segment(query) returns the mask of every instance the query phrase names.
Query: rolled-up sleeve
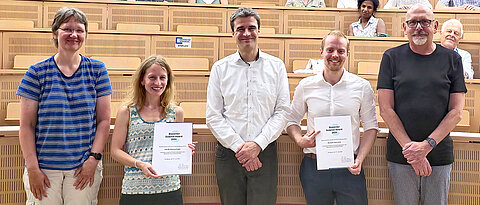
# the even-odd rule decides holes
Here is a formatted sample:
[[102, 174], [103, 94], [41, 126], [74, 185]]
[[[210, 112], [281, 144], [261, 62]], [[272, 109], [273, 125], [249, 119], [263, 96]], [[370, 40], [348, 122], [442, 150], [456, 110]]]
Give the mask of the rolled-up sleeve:
[[299, 83], [295, 90], [292, 102], [290, 108], [289, 112], [286, 117], [286, 128], [287, 128], [292, 125], [295, 125], [300, 126], [301, 121], [306, 112], [307, 108], [307, 105], [304, 98], [304, 93], [303, 84]]
[[361, 105], [360, 110], [360, 118], [364, 131], [371, 129], [374, 129], [378, 130], [378, 124], [376, 114], [376, 110], [374, 93], [370, 85], [368, 83], [363, 86], [363, 96]]

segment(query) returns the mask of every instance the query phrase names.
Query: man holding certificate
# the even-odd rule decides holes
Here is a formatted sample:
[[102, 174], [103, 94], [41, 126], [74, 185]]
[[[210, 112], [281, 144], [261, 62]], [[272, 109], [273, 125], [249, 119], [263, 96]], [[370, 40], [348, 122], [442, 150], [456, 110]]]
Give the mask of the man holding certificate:
[[286, 70], [283, 62], [277, 58], [261, 51], [258, 46], [257, 41], [260, 29], [260, 18], [257, 12], [249, 8], [239, 8], [230, 18], [232, 33], [239, 51], [216, 62], [211, 69], [207, 92], [206, 124], [219, 142], [216, 148], [215, 170], [222, 204], [233, 205], [272, 205], [276, 204], [278, 171], [277, 154], [275, 141], [279, 136], [285, 124], [284, 117], [289, 107], [289, 91]]
[[[355, 204], [368, 205], [364, 172], [362, 170], [362, 164], [374, 143], [378, 129], [373, 91], [368, 81], [346, 71], [343, 66], [349, 54], [349, 41], [341, 31], [332, 31], [322, 39], [321, 55], [326, 65], [322, 73], [303, 79], [296, 88], [289, 115], [287, 115], [287, 131], [292, 140], [303, 149], [305, 154], [300, 169], [300, 177], [307, 204], [327, 204], [350, 205]], [[307, 114], [307, 133], [302, 137], [300, 123], [306, 112]], [[364, 129], [364, 134], [360, 138], [360, 121]]]

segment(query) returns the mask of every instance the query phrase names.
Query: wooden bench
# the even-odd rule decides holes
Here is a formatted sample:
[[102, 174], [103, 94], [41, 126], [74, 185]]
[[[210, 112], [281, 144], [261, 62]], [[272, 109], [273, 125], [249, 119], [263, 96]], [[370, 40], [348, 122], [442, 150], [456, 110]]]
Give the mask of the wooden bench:
[[187, 25], [178, 25], [177, 28], [177, 32], [182, 33], [219, 33], [219, 28], [216, 26], [205, 26]]
[[16, 69], [27, 69], [32, 65], [36, 63], [46, 59], [50, 57], [51, 56], [37, 55], [15, 55], [14, 60], [14, 64], [13, 68]]
[[323, 37], [324, 36], [330, 32], [330, 30], [316, 29], [308, 29], [296, 28], [292, 28], [291, 30], [291, 34], [294, 35], [314, 35], [319, 37]]
[[306, 65], [307, 65], [309, 60], [293, 60], [293, 71], [300, 69], [305, 69]]
[[5, 120], [8, 121], [16, 121], [20, 120], [20, 111], [21, 107], [20, 106], [20, 102], [11, 102], [7, 104], [7, 111]]
[[205, 124], [206, 118], [206, 102], [181, 102], [179, 106], [184, 110], [184, 121], [187, 122]]
[[172, 70], [177, 71], [203, 71], [208, 72], [210, 67], [209, 66], [209, 60], [206, 58], [172, 58], [166, 57], [165, 59], [169, 65]]
[[34, 22], [29, 20], [0, 20], [0, 28], [34, 28]]
[[359, 62], [358, 65], [358, 75], [378, 75], [380, 64], [380, 62]]
[[138, 57], [122, 57], [102, 56], [92, 56], [91, 58], [102, 61], [105, 65], [108, 70], [120, 70], [120, 71], [124, 70], [135, 71], [139, 66], [142, 60]]
[[136, 24], [122, 23], [118, 23], [116, 27], [116, 30], [123, 31], [140, 32], [153, 32], [160, 31], [160, 27], [159, 25], [141, 24]]

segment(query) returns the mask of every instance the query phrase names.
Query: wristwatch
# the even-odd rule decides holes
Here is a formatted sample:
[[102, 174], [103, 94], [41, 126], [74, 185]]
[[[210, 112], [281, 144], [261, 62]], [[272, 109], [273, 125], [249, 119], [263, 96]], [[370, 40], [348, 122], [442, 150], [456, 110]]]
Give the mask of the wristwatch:
[[101, 160], [102, 158], [102, 154], [100, 153], [95, 153], [91, 152], [88, 156], [92, 156], [97, 160]]
[[425, 139], [432, 148], [435, 148], [437, 144], [437, 142], [432, 138], [428, 137]]

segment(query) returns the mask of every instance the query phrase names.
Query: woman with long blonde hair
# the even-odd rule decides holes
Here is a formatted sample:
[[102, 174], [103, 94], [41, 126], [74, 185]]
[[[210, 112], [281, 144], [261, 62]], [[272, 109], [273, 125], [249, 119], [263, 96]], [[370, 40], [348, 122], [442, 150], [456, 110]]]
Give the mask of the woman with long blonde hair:
[[[122, 185], [122, 194], [120, 200], [120, 204], [183, 204], [180, 188], [180, 180], [178, 175], [158, 175], [152, 166], [152, 158], [154, 127], [155, 123], [160, 122], [184, 122], [183, 109], [175, 105], [174, 100], [174, 77], [171, 69], [163, 57], [159, 56], [150, 56], [141, 63], [133, 78], [132, 90], [125, 106], [119, 109], [116, 119], [115, 126], [112, 137], [111, 150], [111, 157], [125, 166], [125, 173]], [[193, 143], [188, 145], [193, 151], [195, 148], [195, 144]], [[125, 144], [125, 150], [122, 149]]]

